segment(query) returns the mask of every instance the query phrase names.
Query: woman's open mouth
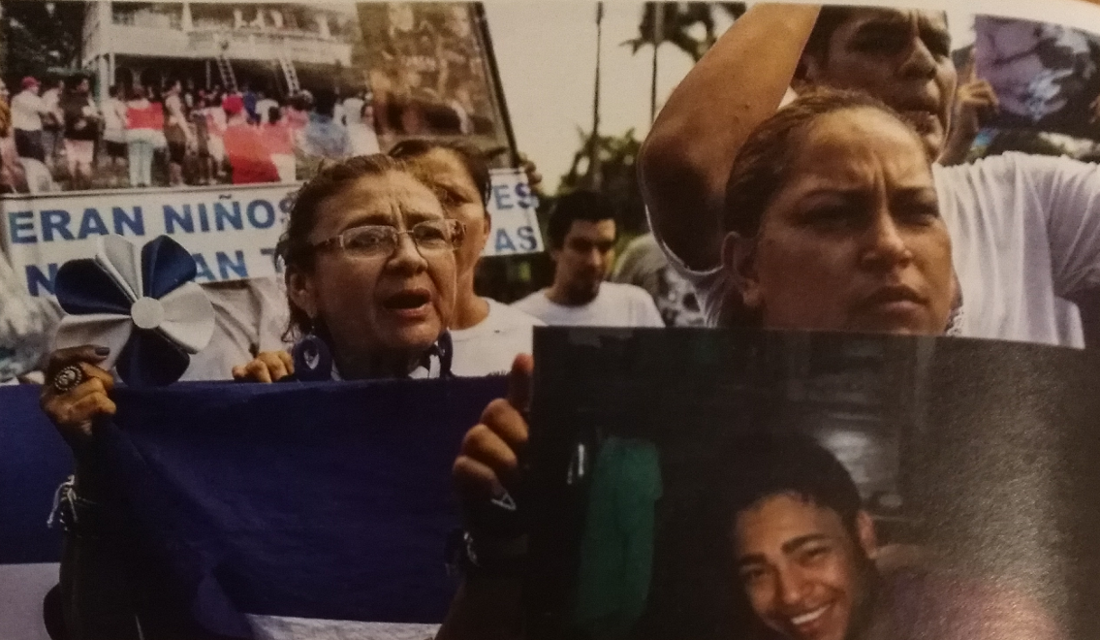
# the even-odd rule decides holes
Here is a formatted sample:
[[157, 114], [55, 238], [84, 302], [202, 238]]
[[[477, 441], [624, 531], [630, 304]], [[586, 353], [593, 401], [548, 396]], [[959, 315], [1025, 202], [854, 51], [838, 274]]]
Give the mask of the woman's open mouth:
[[427, 316], [431, 308], [431, 295], [428, 290], [420, 288], [400, 291], [385, 298], [382, 303], [386, 310], [402, 318], [411, 320], [420, 319]]

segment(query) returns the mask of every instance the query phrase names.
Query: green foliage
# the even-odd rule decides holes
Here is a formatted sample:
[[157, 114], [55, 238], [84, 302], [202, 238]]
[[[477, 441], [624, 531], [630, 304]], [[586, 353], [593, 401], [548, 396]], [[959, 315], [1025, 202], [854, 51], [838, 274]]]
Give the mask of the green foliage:
[[575, 154], [569, 172], [562, 177], [558, 190], [558, 196], [579, 189], [589, 189], [601, 191], [615, 203], [616, 215], [623, 233], [644, 230], [646, 225], [643, 201], [637, 179], [636, 167], [641, 144], [633, 128], [618, 136], [597, 135], [594, 139], [590, 133], [578, 129], [581, 147]]
[[[646, 2], [639, 27], [639, 36], [622, 44], [632, 46], [632, 52], [636, 53], [644, 46], [667, 42], [677, 47], [698, 62], [716, 41], [717, 37], [716, 31], [715, 10], [722, 10], [735, 20], [746, 11], [746, 4], [737, 2], [716, 3], [696, 2]], [[694, 37], [691, 32], [696, 25], [702, 25], [704, 32], [703, 38]]]
[[53, 70], [60, 68], [75, 67], [79, 60], [84, 12], [84, 3], [66, 2], [47, 3], [43, 2], [20, 1], [5, 3], [3, 8], [2, 33], [4, 44], [4, 75], [14, 81], [30, 74], [41, 79]]

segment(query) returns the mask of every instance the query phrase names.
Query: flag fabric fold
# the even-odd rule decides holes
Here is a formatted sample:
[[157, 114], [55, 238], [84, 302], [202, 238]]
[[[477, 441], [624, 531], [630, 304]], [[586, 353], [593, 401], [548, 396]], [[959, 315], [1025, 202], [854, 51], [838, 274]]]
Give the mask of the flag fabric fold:
[[461, 524], [451, 482], [451, 468], [465, 432], [475, 424], [487, 403], [507, 391], [504, 378], [264, 385], [185, 383], [162, 389], [119, 389], [116, 393], [119, 412], [100, 432], [97, 453], [110, 471], [118, 502], [111, 506], [124, 516], [132, 535], [132, 580], [150, 600], [151, 609], [189, 618], [207, 631], [234, 638], [254, 637], [248, 619], [259, 617], [378, 623], [440, 624], [458, 583], [446, 572], [444, 553], [448, 535]]

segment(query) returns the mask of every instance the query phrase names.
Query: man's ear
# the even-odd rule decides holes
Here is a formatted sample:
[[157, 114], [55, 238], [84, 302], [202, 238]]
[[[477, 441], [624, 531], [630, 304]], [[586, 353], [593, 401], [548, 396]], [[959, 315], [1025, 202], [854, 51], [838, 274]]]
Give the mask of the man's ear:
[[873, 558], [877, 552], [878, 546], [877, 536], [873, 520], [868, 512], [864, 510], [860, 510], [857, 514], [856, 519], [856, 532], [859, 544], [867, 556]]
[[490, 235], [492, 228], [492, 218], [490, 213], [486, 210], [485, 214], [484, 229], [484, 237], [487, 242]]
[[319, 313], [316, 290], [312, 278], [297, 269], [288, 267], [285, 278], [288, 296], [293, 303], [312, 319], [316, 318]]
[[722, 265], [740, 294], [744, 305], [750, 309], [759, 310], [762, 304], [762, 299], [756, 265], [757, 251], [757, 243], [756, 238], [746, 238], [735, 232], [731, 232], [723, 238], [722, 251]]

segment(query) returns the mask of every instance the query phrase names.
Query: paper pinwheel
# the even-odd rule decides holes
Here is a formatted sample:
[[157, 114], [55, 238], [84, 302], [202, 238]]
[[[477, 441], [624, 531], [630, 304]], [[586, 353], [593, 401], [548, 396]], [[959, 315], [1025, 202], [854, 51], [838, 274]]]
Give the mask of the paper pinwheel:
[[203, 290], [195, 283], [196, 265], [189, 252], [168, 236], [159, 236], [141, 247], [120, 236], [111, 235], [100, 238], [95, 258], [71, 260], [60, 267], [55, 282], [55, 293], [60, 306], [68, 315], [61, 321], [56, 338], [57, 348], [94, 344], [111, 348], [110, 356], [101, 366], [107, 369], [114, 366], [122, 380], [133, 386], [159, 386], [176, 382], [188, 367], [191, 354], [196, 354], [207, 345], [213, 333], [215, 318], [213, 309]]

